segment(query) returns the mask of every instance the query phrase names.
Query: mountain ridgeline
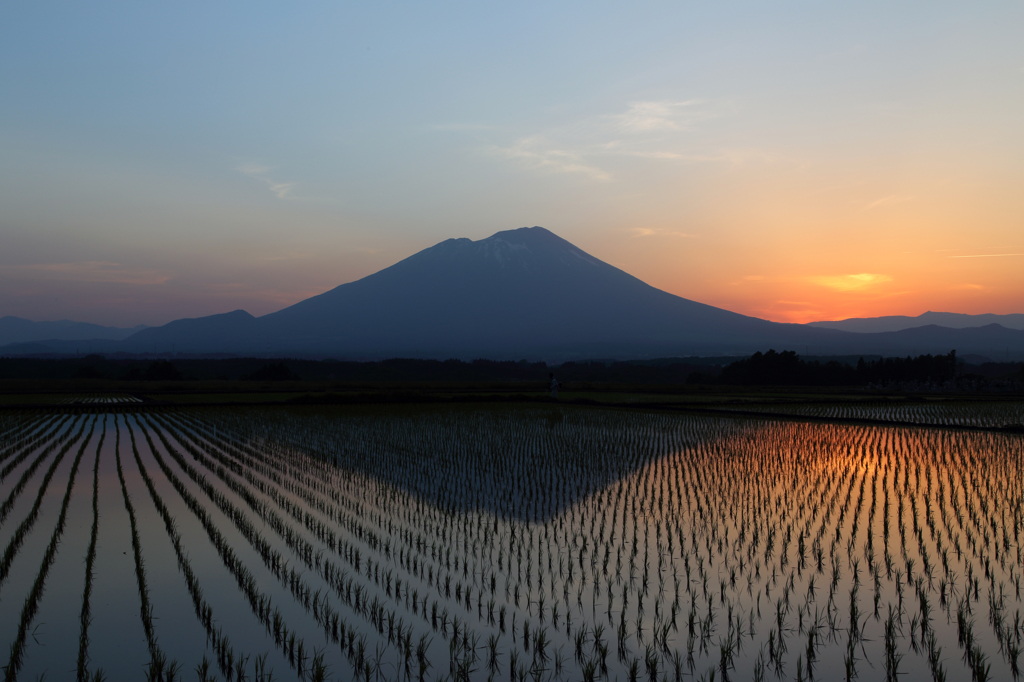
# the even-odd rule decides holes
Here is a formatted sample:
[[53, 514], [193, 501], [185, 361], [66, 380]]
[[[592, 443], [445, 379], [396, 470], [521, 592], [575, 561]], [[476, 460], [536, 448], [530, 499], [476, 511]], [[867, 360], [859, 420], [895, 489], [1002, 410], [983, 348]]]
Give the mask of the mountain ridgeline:
[[[808, 355], [863, 354], [892, 355], [946, 354], [951, 350], [1006, 360], [1024, 358], [1024, 331], [993, 324], [983, 327], [954, 329], [933, 325], [881, 333], [863, 333], [762, 320], [696, 302], [662, 291], [587, 253], [540, 226], [499, 232], [484, 240], [448, 239], [380, 271], [259, 318], [241, 310], [201, 318], [177, 320], [163, 326], [144, 329], [123, 340], [90, 343], [82, 352], [149, 354], [215, 354], [372, 360], [395, 357], [565, 361], [604, 358], [627, 359], [694, 356], [743, 356], [773, 348], [790, 348]], [[81, 343], [46, 343], [52, 352], [76, 353]], [[21, 354], [44, 353], [39, 343], [20, 350]]]

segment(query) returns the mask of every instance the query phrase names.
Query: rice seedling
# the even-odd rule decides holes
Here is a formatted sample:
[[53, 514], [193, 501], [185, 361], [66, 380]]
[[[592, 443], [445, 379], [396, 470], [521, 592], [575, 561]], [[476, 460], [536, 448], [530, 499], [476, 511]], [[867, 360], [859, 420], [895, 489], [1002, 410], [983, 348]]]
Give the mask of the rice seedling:
[[90, 535], [90, 540], [85, 563], [85, 580], [80, 617], [79, 649], [77, 659], [77, 682], [84, 682], [88, 676], [88, 653], [89, 641], [88, 630], [92, 620], [91, 609], [91, 597], [93, 584], [99, 522], [98, 500], [99, 482], [99, 470], [101, 447], [102, 442], [97, 446], [93, 469], [93, 483], [91, 504], [92, 508], [92, 521]]

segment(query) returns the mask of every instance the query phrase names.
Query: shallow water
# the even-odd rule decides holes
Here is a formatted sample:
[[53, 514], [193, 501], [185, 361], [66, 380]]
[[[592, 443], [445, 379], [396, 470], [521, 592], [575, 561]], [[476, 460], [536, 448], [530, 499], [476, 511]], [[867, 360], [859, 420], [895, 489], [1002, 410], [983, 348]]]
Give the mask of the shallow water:
[[[272, 668], [275, 680], [313, 676], [314, 657], [336, 678], [437, 679], [631, 679], [826, 679], [972, 679], [972, 670], [991, 679], [1012, 679], [1024, 628], [1020, 590], [1024, 438], [1005, 434], [713, 418], [551, 407], [542, 409], [189, 411], [100, 417], [79, 467], [62, 542], [48, 574], [18, 677], [63, 676], [77, 659], [85, 568], [92, 520], [92, 467], [100, 436], [98, 551], [92, 589], [87, 669], [103, 669], [112, 679], [141, 678], [155, 651], [191, 678], [204, 656], [218, 678], [238, 675], [239, 660], [250, 680]], [[77, 441], [58, 466], [33, 529], [19, 548], [0, 589], [3, 640], [13, 639], [66, 491]], [[136, 521], [155, 650], [147, 644], [131, 527], [115, 466], [118, 454]], [[8, 540], [29, 511], [48, 465], [45, 460], [0, 528]], [[0, 484], [0, 499], [6, 499], [34, 454]], [[46, 426], [47, 438], [82, 423]], [[11, 428], [39, 430], [38, 419]], [[20, 436], [4, 432], [0, 447]], [[160, 506], [173, 520], [169, 533]]]

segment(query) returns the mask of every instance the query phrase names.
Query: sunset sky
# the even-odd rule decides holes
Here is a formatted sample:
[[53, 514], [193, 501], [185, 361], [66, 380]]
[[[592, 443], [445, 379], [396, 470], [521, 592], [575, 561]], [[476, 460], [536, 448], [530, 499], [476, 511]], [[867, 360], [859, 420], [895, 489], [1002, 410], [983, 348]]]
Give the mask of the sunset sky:
[[759, 317], [790, 322], [923, 312], [1024, 313], [1024, 2], [794, 3], [232, 3], [42, 2], [0, 4], [0, 313], [38, 320], [71, 319], [123, 327], [244, 309], [259, 316], [380, 269], [449, 237], [483, 238], [504, 229], [541, 224], [597, 257], [673, 294]]

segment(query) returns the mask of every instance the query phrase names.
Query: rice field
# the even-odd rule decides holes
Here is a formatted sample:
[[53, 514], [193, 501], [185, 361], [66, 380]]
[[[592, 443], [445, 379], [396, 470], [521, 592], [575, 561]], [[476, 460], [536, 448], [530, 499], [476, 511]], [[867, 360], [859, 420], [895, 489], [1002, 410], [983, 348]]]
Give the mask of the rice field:
[[82, 396], [67, 397], [58, 401], [59, 403], [70, 404], [90, 404], [113, 405], [129, 403], [141, 403], [141, 399], [132, 395], [125, 394], [121, 395]]
[[747, 419], [546, 406], [533, 408], [220, 409], [5, 415], [0, 418], [0, 645], [5, 679], [308, 680], [1016, 680], [1020, 664], [1024, 438], [1014, 434]]
[[954, 403], [873, 404], [838, 404], [834, 405], [798, 404], [750, 405], [724, 409], [771, 414], [780, 414], [835, 419], [862, 419], [930, 425], [981, 427], [985, 428], [1024, 427], [1024, 402], [984, 402]]

